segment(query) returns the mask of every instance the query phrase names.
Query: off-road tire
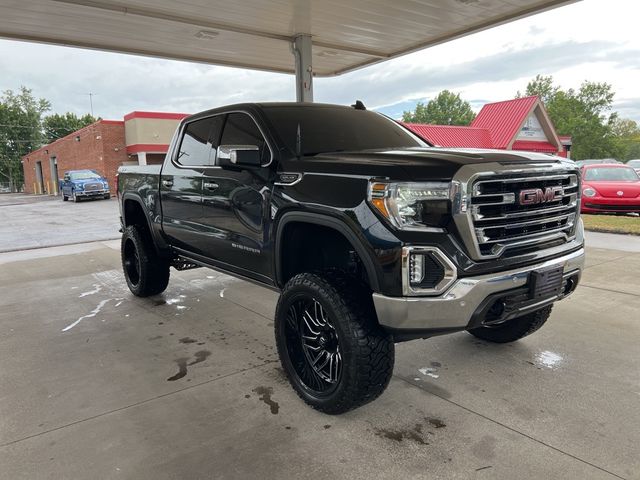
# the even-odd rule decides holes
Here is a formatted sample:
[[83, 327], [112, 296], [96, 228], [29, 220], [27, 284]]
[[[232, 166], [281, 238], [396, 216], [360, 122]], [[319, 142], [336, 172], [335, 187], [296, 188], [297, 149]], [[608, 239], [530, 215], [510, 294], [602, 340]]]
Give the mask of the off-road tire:
[[168, 285], [170, 273], [170, 266], [168, 261], [158, 256], [154, 248], [150, 235], [148, 231], [134, 225], [124, 228], [121, 244], [121, 256], [123, 269], [126, 281], [131, 292], [138, 297], [146, 297], [158, 294], [164, 291]]
[[62, 200], [64, 201], [68, 201], [69, 199], [70, 198], [64, 195], [62, 195]]
[[72, 193], [72, 199], [74, 203], [78, 203], [80, 202], [80, 198], [78, 197], [74, 191]]
[[[328, 414], [341, 414], [372, 401], [382, 394], [391, 379], [394, 362], [394, 344], [392, 338], [378, 324], [369, 290], [356, 279], [341, 273], [332, 271], [319, 273], [302, 273], [295, 276], [286, 283], [278, 302], [275, 317], [275, 338], [282, 367], [292, 386], [301, 399], [313, 408]], [[300, 368], [300, 358], [291, 358], [290, 351], [291, 328], [287, 329], [288, 313], [292, 305], [310, 298], [318, 302], [323, 308], [331, 322], [339, 346], [341, 357], [341, 371], [330, 392], [320, 393], [306, 385], [294, 366], [295, 361]]]
[[109, 200], [111, 197], [111, 195], [109, 194], [104, 194], [103, 198], [106, 200]]
[[516, 341], [537, 331], [546, 322], [550, 315], [552, 310], [552, 305], [508, 321], [503, 324], [492, 326], [485, 326], [476, 328], [469, 330], [469, 333], [481, 339], [496, 343], [507, 343]]

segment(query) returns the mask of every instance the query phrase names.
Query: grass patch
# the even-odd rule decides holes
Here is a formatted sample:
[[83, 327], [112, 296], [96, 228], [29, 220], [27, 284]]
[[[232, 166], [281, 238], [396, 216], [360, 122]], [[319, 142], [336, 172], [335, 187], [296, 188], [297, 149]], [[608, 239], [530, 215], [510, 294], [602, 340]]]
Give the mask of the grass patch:
[[640, 235], [640, 217], [628, 216], [600, 215], [581, 214], [584, 224], [586, 230], [601, 232]]

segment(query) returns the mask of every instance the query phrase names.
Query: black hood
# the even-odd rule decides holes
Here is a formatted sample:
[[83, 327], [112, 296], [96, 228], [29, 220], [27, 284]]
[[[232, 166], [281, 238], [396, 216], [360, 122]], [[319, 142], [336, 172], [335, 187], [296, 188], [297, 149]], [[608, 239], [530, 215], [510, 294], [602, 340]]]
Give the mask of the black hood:
[[430, 148], [416, 148], [385, 150], [371, 150], [355, 152], [340, 152], [324, 154], [284, 162], [282, 170], [346, 175], [359, 175], [391, 178], [395, 180], [450, 180], [461, 167], [469, 164], [490, 163], [498, 163], [503, 165], [534, 164], [549, 164], [563, 162], [574, 163], [563, 158], [531, 152], [518, 152], [502, 150], [470, 149], [449, 149], [434, 147]]

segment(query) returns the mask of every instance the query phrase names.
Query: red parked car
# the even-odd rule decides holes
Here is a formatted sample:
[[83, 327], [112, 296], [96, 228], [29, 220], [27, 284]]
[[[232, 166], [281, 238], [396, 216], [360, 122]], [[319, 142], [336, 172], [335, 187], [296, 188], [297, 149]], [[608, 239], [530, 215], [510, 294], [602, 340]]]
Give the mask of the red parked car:
[[585, 213], [640, 213], [640, 178], [634, 169], [622, 164], [596, 164], [584, 166], [581, 170], [582, 174], [582, 188], [581, 211]]

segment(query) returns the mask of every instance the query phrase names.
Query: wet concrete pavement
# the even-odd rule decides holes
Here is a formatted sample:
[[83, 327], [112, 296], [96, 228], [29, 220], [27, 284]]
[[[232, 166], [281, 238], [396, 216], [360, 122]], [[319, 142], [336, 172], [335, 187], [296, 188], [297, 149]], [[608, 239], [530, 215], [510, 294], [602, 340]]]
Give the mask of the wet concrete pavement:
[[15, 251], [26, 249], [63, 245], [119, 238], [119, 220], [118, 205], [115, 198], [108, 200], [86, 200], [76, 203], [71, 201], [63, 202], [60, 197], [41, 195], [1, 194], [0, 202], [0, 252]]
[[557, 305], [550, 321], [537, 333], [513, 345], [491, 345], [464, 333], [398, 345], [394, 379], [378, 401], [342, 416], [332, 417], [311, 410], [298, 399], [284, 379], [275, 355], [272, 320], [277, 296], [268, 290], [204, 269], [173, 273], [168, 290], [160, 296], [142, 300], [128, 294], [119, 266], [118, 242], [112, 241], [0, 254], [0, 479], [79, 478], [476, 478], [509, 479], [572, 478], [581, 479], [640, 478], [640, 275], [640, 253], [590, 248], [583, 284], [573, 296]]
[[0, 478], [368, 478], [640, 478], [638, 447], [640, 443], [640, 238], [588, 232], [589, 258], [582, 285], [572, 297], [556, 306], [551, 321], [533, 336], [509, 346], [490, 345], [464, 333], [398, 345], [395, 375], [388, 390], [378, 401], [341, 417], [324, 416], [304, 406], [288, 386], [280, 370], [273, 344], [272, 323], [276, 294], [209, 270], [173, 272], [169, 289], [161, 296], [143, 300], [130, 296], [120, 272], [118, 242], [102, 240], [117, 236], [117, 203], [113, 200], [72, 204], [45, 197], [0, 196], [0, 252], [0, 279]]

